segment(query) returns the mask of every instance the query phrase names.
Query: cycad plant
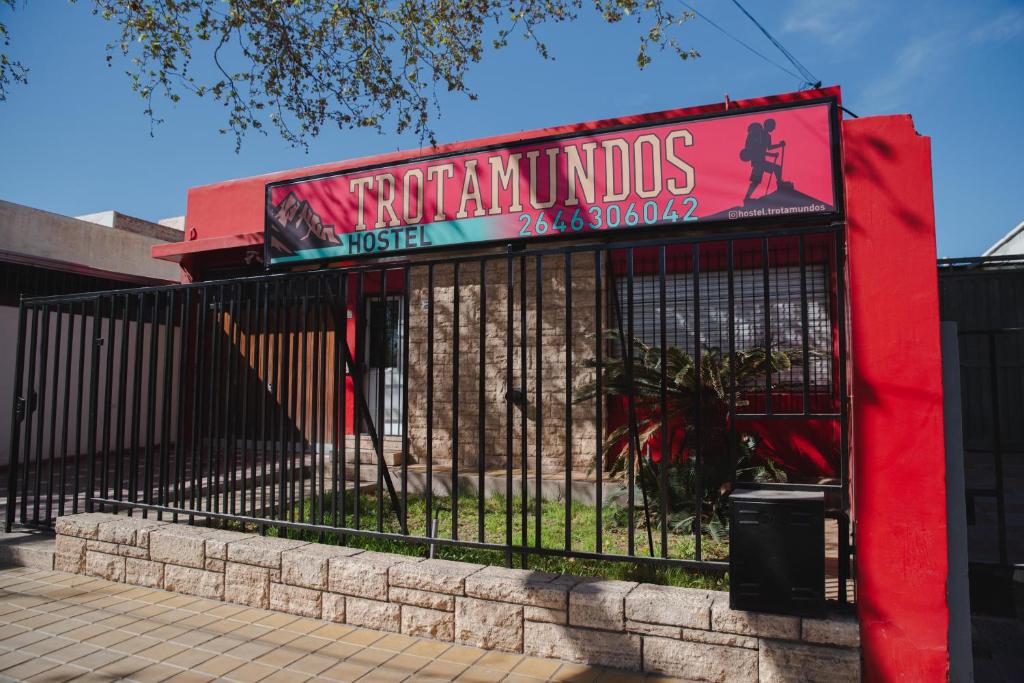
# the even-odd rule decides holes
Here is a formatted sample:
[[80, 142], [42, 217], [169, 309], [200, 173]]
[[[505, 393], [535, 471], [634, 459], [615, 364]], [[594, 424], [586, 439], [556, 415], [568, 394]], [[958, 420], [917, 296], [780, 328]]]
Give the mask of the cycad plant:
[[[727, 497], [738, 482], [778, 482], [787, 480], [784, 468], [759, 452], [757, 437], [730, 423], [730, 393], [734, 385], [739, 406], [752, 394], [763, 393], [768, 372], [774, 377], [805, 361], [799, 349], [767, 350], [760, 346], [729, 354], [715, 348], [702, 348], [698, 364], [689, 352], [674, 346], [663, 349], [632, 339], [632, 361], [625, 352], [601, 363], [603, 392], [607, 395], [633, 397], [636, 428], [632, 452], [636, 484], [644, 501], [658, 507], [661, 494], [661, 467], [666, 468], [668, 515], [667, 523], [676, 532], [692, 531], [695, 520], [700, 517], [702, 531], [718, 539], [727, 527]], [[605, 468], [613, 475], [624, 471], [629, 463], [631, 430], [629, 420], [608, 434], [604, 442]], [[595, 399], [597, 388], [595, 380], [582, 387], [576, 399], [577, 403]], [[661, 402], [663, 362], [666, 382], [664, 423]], [[702, 482], [698, 481], [695, 453], [700, 453]], [[620, 341], [619, 333], [612, 331], [605, 337]], [[586, 365], [596, 368], [598, 363], [591, 358]], [[667, 424], [667, 434], [662, 435], [663, 424]], [[776, 384], [772, 390], [786, 388]], [[628, 493], [624, 488], [617, 495]]]

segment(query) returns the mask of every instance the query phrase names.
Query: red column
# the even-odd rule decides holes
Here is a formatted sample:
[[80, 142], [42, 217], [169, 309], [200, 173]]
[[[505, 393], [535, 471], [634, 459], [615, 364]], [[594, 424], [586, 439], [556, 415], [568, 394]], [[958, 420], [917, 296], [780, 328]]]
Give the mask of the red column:
[[853, 491], [856, 524], [858, 609], [861, 626], [865, 681], [946, 681], [948, 669], [947, 544], [941, 365], [930, 140], [915, 133], [911, 118], [905, 115], [855, 119], [843, 122], [844, 165], [848, 221], [849, 294], [851, 343]]

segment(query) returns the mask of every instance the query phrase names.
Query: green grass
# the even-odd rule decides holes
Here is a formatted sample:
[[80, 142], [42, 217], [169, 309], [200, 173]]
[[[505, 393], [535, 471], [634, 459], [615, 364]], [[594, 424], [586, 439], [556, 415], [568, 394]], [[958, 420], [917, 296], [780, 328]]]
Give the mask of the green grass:
[[[591, 576], [677, 586], [727, 590], [728, 576], [707, 575], [681, 568], [646, 565], [633, 562], [530, 555], [527, 566], [534, 570], [582, 576]], [[572, 549], [581, 552], [596, 552], [597, 507], [574, 502], [570, 508]], [[601, 510], [602, 553], [626, 555], [628, 551], [628, 529], [623, 508], [608, 505]], [[564, 501], [542, 501], [540, 519], [541, 548], [564, 549], [566, 513]], [[500, 495], [484, 499], [483, 542], [506, 544], [506, 499]], [[425, 544], [349, 535], [344, 537], [345, 545], [370, 550], [423, 557], [428, 550]], [[505, 565], [505, 551], [437, 545], [435, 557], [489, 565]], [[458, 539], [470, 541], [479, 541], [478, 497], [459, 495]], [[411, 495], [408, 500], [408, 533], [413, 536], [429, 537], [425, 498]], [[270, 527], [267, 535], [334, 544], [342, 543], [341, 534]], [[452, 539], [452, 499], [435, 495], [432, 502], [438, 521], [438, 538]], [[668, 557], [678, 559], [691, 559], [695, 556], [693, 535], [668, 533]], [[371, 494], [359, 497], [360, 529], [377, 531], [376, 498]], [[634, 555], [648, 556], [649, 550], [643, 510], [637, 509], [635, 515]], [[520, 497], [511, 500], [512, 514], [512, 544], [522, 543], [522, 510]], [[727, 559], [727, 545], [705, 537], [702, 542], [702, 554], [705, 559]], [[331, 502], [328, 496], [324, 506], [323, 525], [354, 528], [350, 496], [344, 523], [331, 517]], [[308, 499], [305, 504], [294, 509], [294, 520], [320, 524], [320, 513]], [[382, 528], [385, 532], [400, 533], [398, 521], [385, 498]], [[527, 546], [535, 546], [534, 502], [530, 499], [527, 518]], [[654, 555], [660, 556], [660, 529], [653, 531]], [[513, 554], [513, 566], [521, 566], [520, 554]]]

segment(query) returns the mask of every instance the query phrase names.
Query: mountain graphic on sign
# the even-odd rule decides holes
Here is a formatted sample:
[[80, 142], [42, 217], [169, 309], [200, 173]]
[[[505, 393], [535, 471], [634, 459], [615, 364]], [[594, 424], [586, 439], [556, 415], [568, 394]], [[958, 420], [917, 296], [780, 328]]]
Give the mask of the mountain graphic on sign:
[[833, 206], [797, 190], [789, 182], [783, 182], [782, 187], [768, 194], [750, 199], [739, 205], [702, 218], [703, 219], [725, 219], [732, 220], [754, 216], [779, 216], [830, 212], [834, 210]]
[[299, 251], [336, 246], [341, 243], [332, 225], [324, 225], [320, 217], [307, 201], [298, 197], [292, 192], [275, 206], [268, 199], [267, 210], [267, 218], [270, 229], [269, 235], [271, 251], [274, 255], [289, 255]]

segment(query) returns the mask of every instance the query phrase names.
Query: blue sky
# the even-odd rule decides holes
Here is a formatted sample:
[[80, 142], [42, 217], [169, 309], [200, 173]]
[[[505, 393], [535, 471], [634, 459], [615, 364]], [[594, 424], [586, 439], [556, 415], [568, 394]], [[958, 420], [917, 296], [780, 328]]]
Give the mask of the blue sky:
[[[104, 48], [114, 29], [90, 13], [88, 1], [72, 6], [58, 0], [43, 0], [0, 11], [12, 34], [11, 55], [31, 67], [28, 86], [15, 86], [0, 111], [0, 198], [70, 215], [113, 209], [152, 220], [184, 213], [188, 186], [417, 146], [415, 137], [329, 129], [307, 151], [291, 148], [277, 137], [249, 136], [237, 155], [232, 137], [217, 134], [224, 121], [220, 104], [187, 98], [177, 105], [158, 103], [158, 114], [167, 120], [151, 132], [141, 101], [129, 88], [119, 59], [107, 69]], [[1024, 4], [995, 1], [876, 2], [869, 0], [748, 0], [745, 4], [823, 83], [843, 86], [845, 106], [860, 115], [910, 112], [919, 132], [932, 137], [939, 256], [977, 255], [1024, 218]], [[797, 80], [752, 55], [699, 18], [684, 25], [678, 34], [682, 44], [701, 51], [701, 59], [683, 62], [664, 52], [642, 73], [634, 63], [639, 28], [630, 22], [608, 27], [585, 5], [581, 21], [542, 30], [555, 59], [544, 61], [525, 43], [487, 54], [468, 79], [480, 99], [444, 98], [442, 117], [433, 122], [439, 141], [452, 141], [564, 123], [713, 102], [728, 96], [737, 99], [798, 89]], [[690, 2], [700, 11], [777, 62], [783, 59], [728, 0]]]

